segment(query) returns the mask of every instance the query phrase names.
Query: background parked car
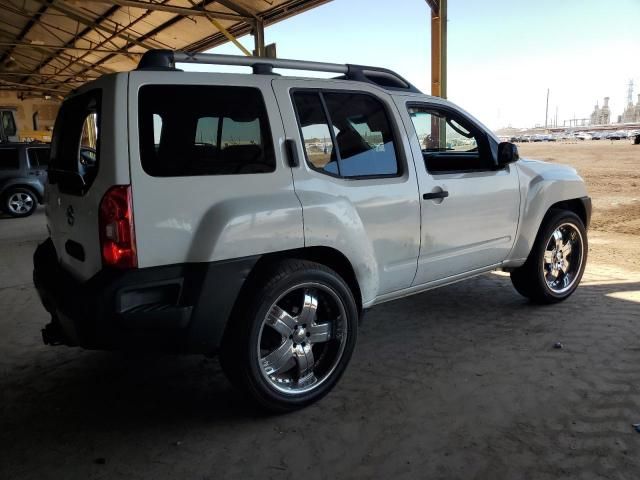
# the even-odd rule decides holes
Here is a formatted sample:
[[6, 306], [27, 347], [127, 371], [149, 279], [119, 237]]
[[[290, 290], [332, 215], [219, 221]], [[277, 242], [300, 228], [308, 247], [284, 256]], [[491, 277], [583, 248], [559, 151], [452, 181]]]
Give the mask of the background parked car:
[[50, 149], [48, 144], [30, 143], [9, 143], [0, 145], [0, 209], [12, 217], [25, 217], [31, 215], [36, 209], [38, 204], [44, 202], [44, 191], [47, 180], [47, 171]]
[[585, 132], [580, 132], [575, 135], [575, 137], [579, 140], [591, 140], [592, 138], [592, 137], [589, 133]]

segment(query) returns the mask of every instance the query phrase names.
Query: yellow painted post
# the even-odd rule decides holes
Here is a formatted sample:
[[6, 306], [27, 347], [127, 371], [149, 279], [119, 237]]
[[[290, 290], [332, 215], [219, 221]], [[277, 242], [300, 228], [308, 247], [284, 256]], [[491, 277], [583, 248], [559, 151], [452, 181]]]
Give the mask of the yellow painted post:
[[431, 95], [446, 98], [446, 91], [447, 83], [446, 79], [447, 67], [446, 45], [447, 35], [447, 0], [440, 0], [437, 5], [431, 3]]

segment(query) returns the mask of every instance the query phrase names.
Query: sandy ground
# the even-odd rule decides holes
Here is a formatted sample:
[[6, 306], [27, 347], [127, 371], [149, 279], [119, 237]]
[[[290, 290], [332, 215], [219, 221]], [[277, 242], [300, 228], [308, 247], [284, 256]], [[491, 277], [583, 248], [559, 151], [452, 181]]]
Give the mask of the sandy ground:
[[[493, 274], [376, 307], [365, 318], [351, 365], [337, 388], [321, 402], [302, 411], [268, 418], [253, 410], [226, 382], [215, 358], [163, 356], [136, 356], [41, 345], [39, 330], [48, 319], [31, 284], [30, 256], [38, 240], [46, 235], [41, 211], [27, 220], [0, 220], [0, 479], [171, 479], [304, 478], [317, 479], [353, 478], [506, 479], [638, 479], [640, 470], [640, 436], [630, 424], [640, 422], [640, 341], [640, 269], [634, 261], [624, 262], [620, 258], [627, 249], [638, 258], [637, 233], [609, 233], [611, 216], [599, 212], [595, 218], [590, 261], [582, 286], [566, 303], [547, 307], [532, 306], [515, 293], [506, 274]], [[524, 145], [520, 151], [533, 157], [561, 159], [578, 167], [589, 183], [597, 210], [617, 212], [624, 218], [633, 192], [607, 163], [625, 157], [632, 175], [635, 151], [622, 145], [596, 145], [600, 155], [585, 161], [591, 151], [586, 145]], [[608, 186], [596, 184], [604, 173], [608, 169], [620, 205], [612, 205]], [[563, 349], [553, 349], [554, 342], [562, 342]]]
[[568, 164], [576, 168], [587, 183], [589, 192], [593, 202], [593, 213], [590, 236], [592, 247], [590, 254], [594, 256], [595, 261], [640, 269], [640, 146], [627, 141], [615, 141], [601, 140], [576, 143], [523, 143], [518, 145], [521, 156], [543, 160]]

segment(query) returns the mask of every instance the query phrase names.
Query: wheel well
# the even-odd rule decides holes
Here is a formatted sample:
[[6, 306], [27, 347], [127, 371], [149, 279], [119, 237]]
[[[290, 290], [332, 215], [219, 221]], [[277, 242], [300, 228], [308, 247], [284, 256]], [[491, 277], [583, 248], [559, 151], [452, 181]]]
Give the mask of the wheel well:
[[549, 209], [547, 213], [552, 210], [567, 210], [572, 212], [579, 216], [585, 226], [588, 226], [588, 216], [585, 207], [583, 203], [580, 199], [572, 199], [558, 202], [552, 205]]
[[255, 280], [263, 272], [271, 267], [274, 263], [286, 258], [292, 258], [312, 261], [326, 266], [338, 273], [347, 284], [353, 293], [359, 312], [362, 313], [362, 298], [359, 284], [352, 266], [348, 259], [339, 251], [329, 247], [316, 246], [318, 247], [309, 247], [284, 251], [263, 255], [253, 268], [247, 280], [247, 284]]
[[43, 203], [43, 198], [39, 194], [34, 188], [28, 185], [18, 184], [12, 184], [5, 187], [2, 191], [0, 197], [4, 198], [7, 193], [14, 189], [25, 189], [30, 191], [34, 196], [39, 204]]

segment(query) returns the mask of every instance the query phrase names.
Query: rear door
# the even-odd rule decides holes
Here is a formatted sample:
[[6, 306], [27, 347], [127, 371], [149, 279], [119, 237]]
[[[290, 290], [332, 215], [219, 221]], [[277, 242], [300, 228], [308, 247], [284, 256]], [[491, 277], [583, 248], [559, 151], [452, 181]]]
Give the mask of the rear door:
[[135, 229], [139, 267], [193, 262], [207, 262], [244, 257], [304, 246], [301, 207], [293, 188], [291, 170], [284, 155], [284, 136], [282, 123], [268, 77], [256, 75], [137, 71], [130, 74], [129, 91], [129, 141]]
[[[118, 74], [105, 77], [84, 87], [64, 101], [58, 114], [52, 139], [49, 172], [48, 196], [46, 210], [49, 229], [60, 263], [79, 280], [86, 280], [102, 269], [102, 260], [99, 237], [98, 213], [100, 203], [106, 191], [114, 185], [126, 185], [130, 181], [128, 164], [126, 100], [127, 74]], [[87, 147], [96, 152], [96, 161], [92, 168], [83, 168], [81, 153]]]
[[333, 246], [350, 260], [360, 279], [365, 304], [374, 301], [377, 296], [409, 287], [415, 275], [420, 238], [420, 221], [417, 182], [409, 145], [399, 117], [390, 95], [376, 87], [345, 81], [282, 79], [273, 81], [288, 138], [294, 142], [301, 164], [293, 169], [296, 191], [303, 205], [306, 246]]

